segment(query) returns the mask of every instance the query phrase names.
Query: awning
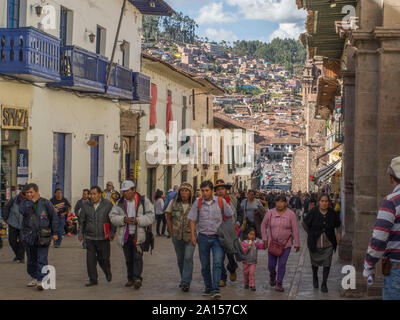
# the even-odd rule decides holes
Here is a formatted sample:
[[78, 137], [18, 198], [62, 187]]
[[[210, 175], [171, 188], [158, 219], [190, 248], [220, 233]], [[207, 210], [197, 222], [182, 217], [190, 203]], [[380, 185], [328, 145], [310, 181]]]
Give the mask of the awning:
[[343, 145], [341, 143], [339, 144], [335, 147], [324, 153], [318, 156], [316, 160], [317, 165], [319, 165], [319, 160], [323, 157], [329, 154], [337, 149], [341, 146]]
[[342, 158], [340, 158], [340, 159], [332, 163], [318, 171], [316, 175], [316, 182], [318, 183], [326, 181], [332, 176], [339, 170], [341, 169], [342, 163]]

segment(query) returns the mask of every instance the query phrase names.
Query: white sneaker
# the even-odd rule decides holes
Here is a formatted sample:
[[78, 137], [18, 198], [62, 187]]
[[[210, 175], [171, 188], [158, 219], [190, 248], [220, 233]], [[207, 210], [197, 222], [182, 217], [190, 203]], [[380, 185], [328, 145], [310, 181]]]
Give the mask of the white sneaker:
[[32, 278], [31, 280], [27, 285], [27, 287], [33, 287], [37, 286], [38, 283], [36, 279]]

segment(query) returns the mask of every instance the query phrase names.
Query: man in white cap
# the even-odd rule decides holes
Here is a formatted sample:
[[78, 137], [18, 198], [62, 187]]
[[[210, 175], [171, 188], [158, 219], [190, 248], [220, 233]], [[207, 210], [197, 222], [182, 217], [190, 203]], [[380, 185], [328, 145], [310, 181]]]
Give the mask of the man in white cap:
[[382, 271], [384, 275], [383, 300], [400, 300], [400, 291], [398, 286], [400, 277], [400, 237], [399, 233], [400, 225], [400, 156], [393, 159], [387, 171], [390, 181], [394, 188], [392, 193], [385, 197], [379, 209], [373, 231], [372, 238], [368, 247], [364, 267], [364, 277], [374, 280], [375, 274], [375, 266], [382, 257]]
[[109, 215], [111, 221], [117, 228], [116, 239], [118, 244], [122, 246], [127, 266], [127, 275], [128, 281], [125, 286], [130, 287], [134, 286], [135, 289], [139, 289], [142, 284], [143, 254], [143, 245], [146, 240], [146, 228], [152, 225], [155, 217], [153, 205], [147, 197], [143, 196], [136, 192], [136, 187], [134, 182], [129, 180], [123, 182], [120, 190], [124, 195], [114, 206]]

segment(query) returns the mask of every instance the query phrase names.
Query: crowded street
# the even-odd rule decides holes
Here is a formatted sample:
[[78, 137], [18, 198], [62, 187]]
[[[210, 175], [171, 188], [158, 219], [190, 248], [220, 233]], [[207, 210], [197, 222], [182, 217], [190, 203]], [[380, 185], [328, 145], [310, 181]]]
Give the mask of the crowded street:
[[[29, 280], [25, 272], [26, 266], [12, 262], [12, 252], [5, 242], [5, 249], [0, 251], [0, 272], [2, 276], [2, 289], [0, 293], [0, 299], [11, 300], [18, 299], [22, 300], [49, 299], [98, 300], [135, 300], [140, 299], [149, 300], [210, 300], [201, 295], [204, 286], [200, 271], [201, 267], [197, 248], [194, 257], [194, 264], [193, 279], [190, 291], [186, 293], [179, 290], [179, 274], [174, 250], [171, 240], [166, 237], [157, 237], [153, 254], [148, 253], [144, 254], [143, 285], [139, 291], [124, 287], [126, 279], [125, 262], [121, 251], [113, 242], [111, 246], [111, 264], [113, 276], [112, 282], [108, 283], [100, 271], [99, 286], [87, 288], [84, 285], [87, 280], [86, 267], [86, 253], [77, 240], [76, 235], [65, 239], [61, 248], [50, 248], [49, 257], [49, 263], [56, 268], [56, 289], [39, 292], [32, 288], [27, 288], [25, 284]], [[279, 293], [269, 286], [268, 280], [267, 259], [265, 251], [260, 252], [256, 273], [257, 292], [251, 292], [243, 288], [243, 277], [241, 264], [238, 270], [238, 279], [234, 282], [228, 280], [227, 287], [220, 289], [224, 300], [318, 300], [334, 300], [341, 299], [339, 291], [342, 277], [341, 270], [342, 265], [337, 262], [337, 255], [334, 256], [334, 261], [331, 275], [328, 281], [329, 293], [324, 294], [312, 287], [312, 276], [310, 262], [305, 245], [305, 234], [301, 231], [302, 247], [300, 253], [290, 254], [284, 284], [285, 292]]]

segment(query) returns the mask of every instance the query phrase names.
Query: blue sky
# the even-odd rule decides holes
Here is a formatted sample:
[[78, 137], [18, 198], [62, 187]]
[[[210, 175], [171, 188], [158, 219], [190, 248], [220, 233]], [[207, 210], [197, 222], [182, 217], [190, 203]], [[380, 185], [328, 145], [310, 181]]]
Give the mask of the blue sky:
[[176, 12], [180, 11], [196, 20], [199, 25], [198, 34], [203, 37], [207, 37], [211, 40], [219, 41], [223, 40], [232, 42], [238, 40], [258, 40], [268, 42], [276, 37], [297, 39], [300, 33], [304, 32], [304, 26], [306, 14], [305, 10], [298, 10], [296, 4], [296, 0], [166, 0]]

